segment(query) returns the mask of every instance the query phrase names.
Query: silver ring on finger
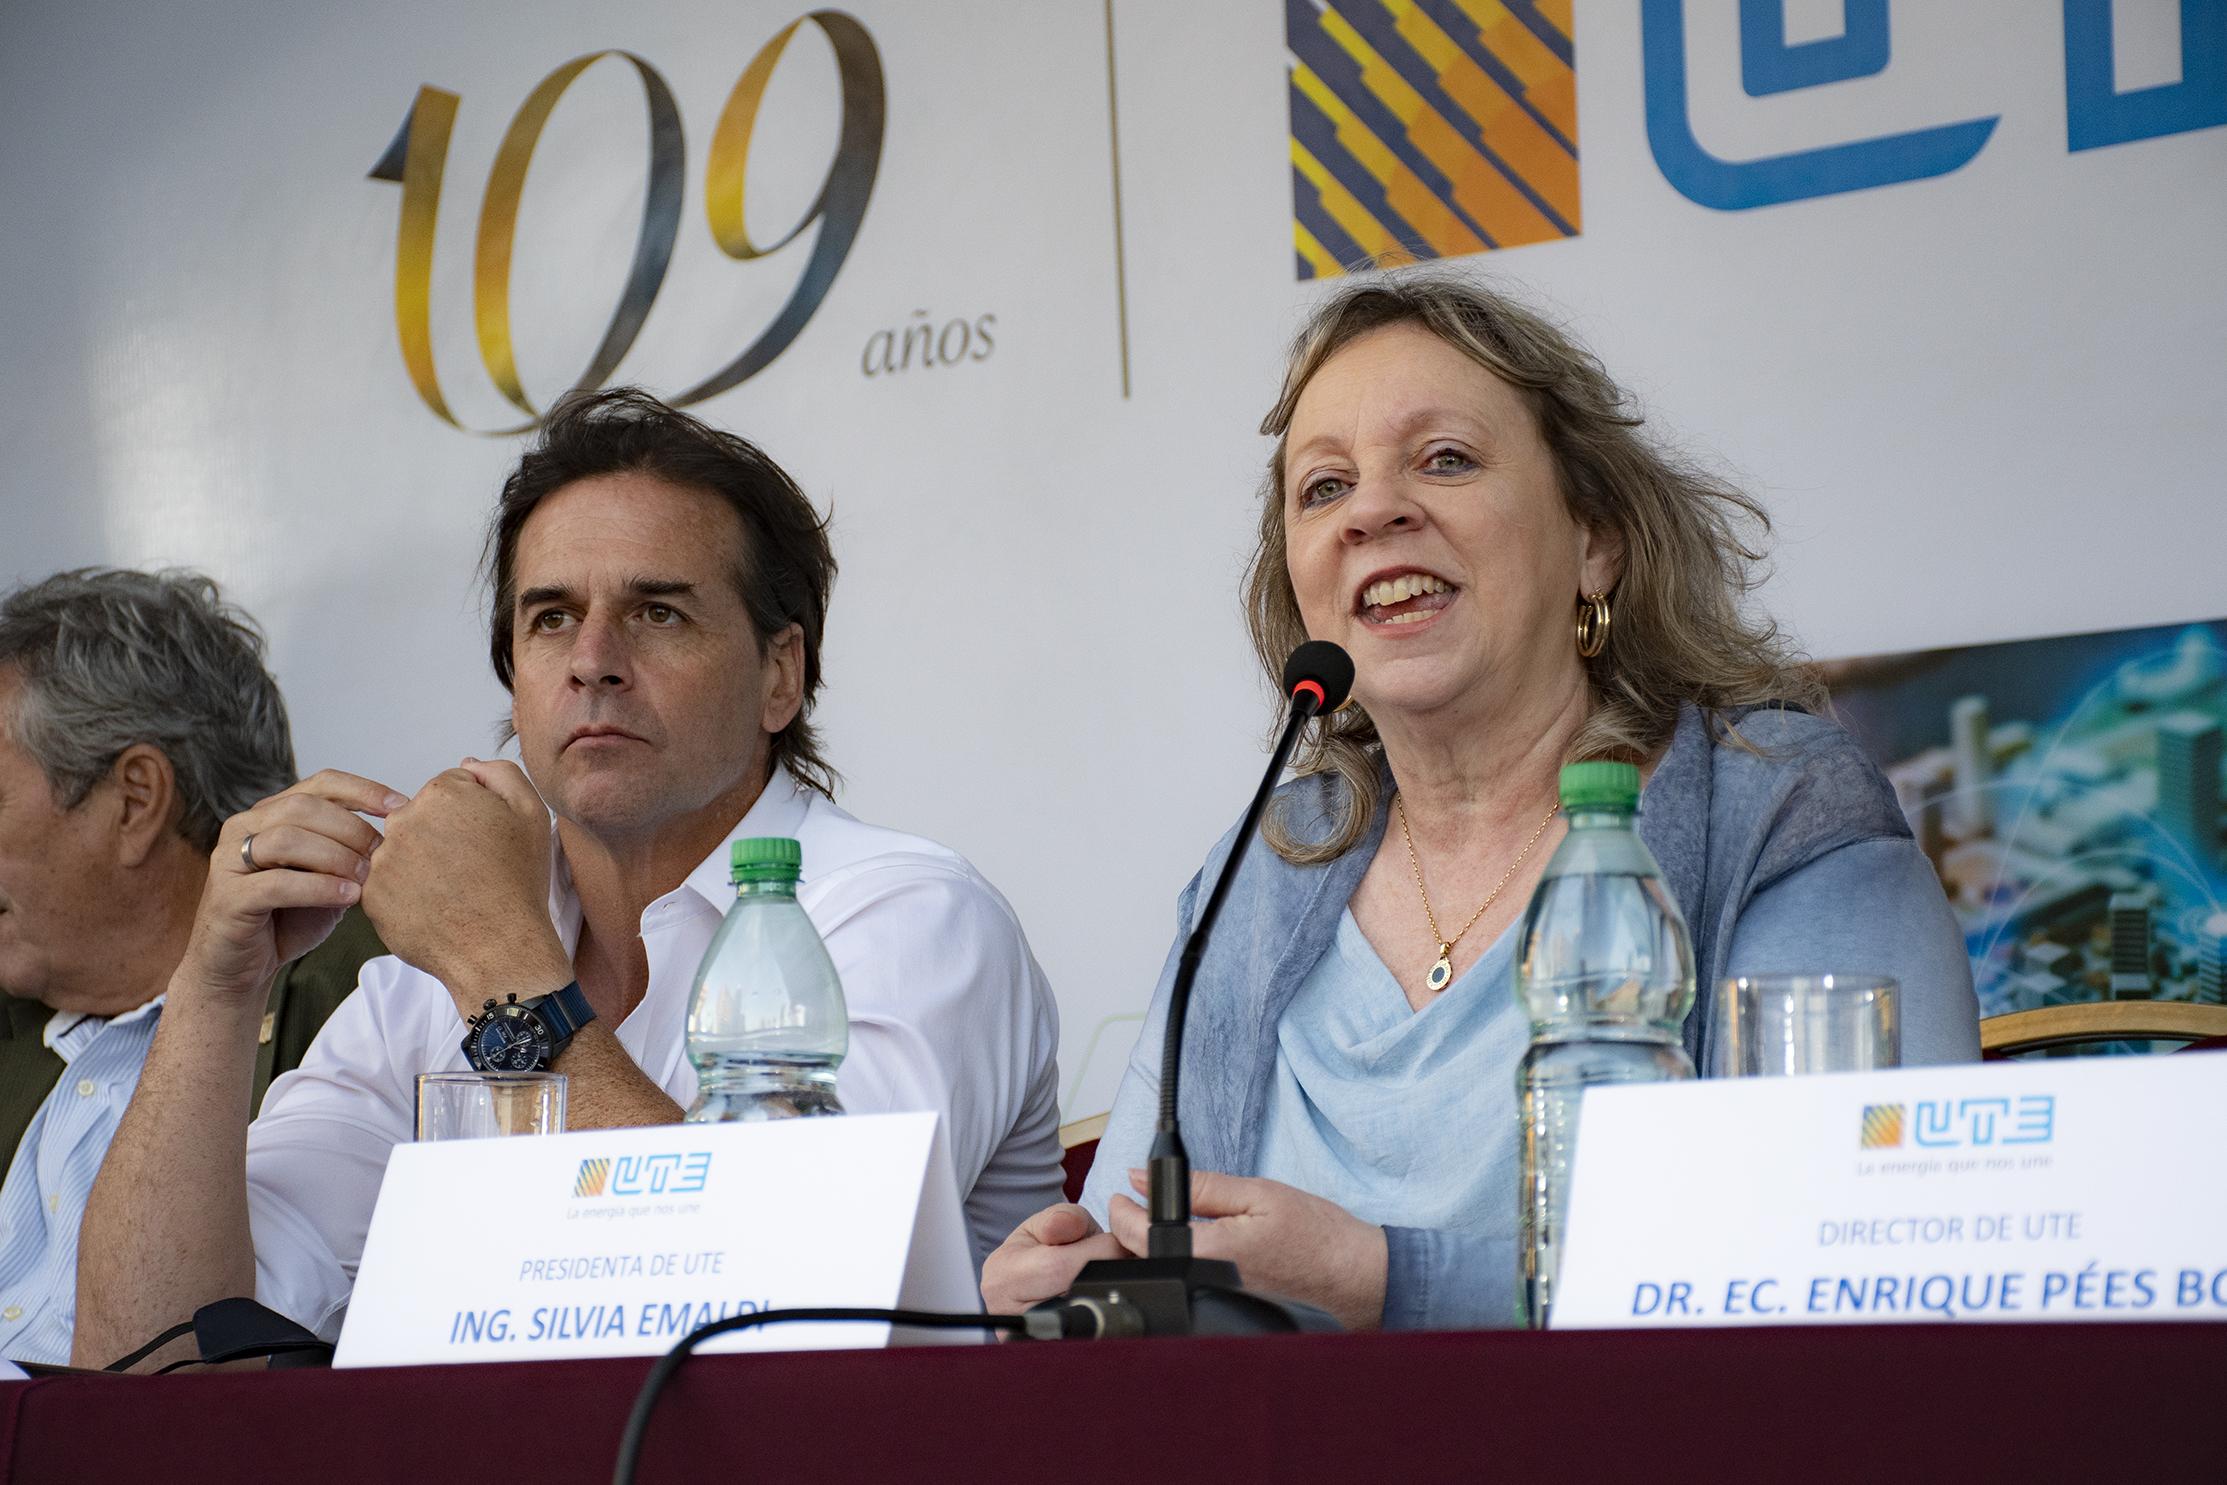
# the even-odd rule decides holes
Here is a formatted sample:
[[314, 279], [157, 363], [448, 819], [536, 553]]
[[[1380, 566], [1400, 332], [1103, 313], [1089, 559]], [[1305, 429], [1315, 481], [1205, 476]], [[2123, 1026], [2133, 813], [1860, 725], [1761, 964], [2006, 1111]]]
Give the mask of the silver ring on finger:
[[244, 837], [241, 843], [240, 855], [246, 870], [252, 872], [262, 869], [254, 857], [252, 849], [255, 834], [251, 832]]

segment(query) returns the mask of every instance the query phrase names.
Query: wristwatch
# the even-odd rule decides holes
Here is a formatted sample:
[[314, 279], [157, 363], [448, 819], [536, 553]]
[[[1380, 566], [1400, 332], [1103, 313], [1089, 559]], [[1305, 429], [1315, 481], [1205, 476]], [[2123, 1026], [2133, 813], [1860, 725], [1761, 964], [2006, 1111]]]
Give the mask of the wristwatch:
[[514, 992], [502, 1004], [487, 999], [481, 1013], [470, 1017], [462, 1049], [471, 1067], [482, 1072], [537, 1072], [547, 1070], [579, 1030], [594, 1019], [593, 1010], [576, 981], [555, 992], [522, 1002]]

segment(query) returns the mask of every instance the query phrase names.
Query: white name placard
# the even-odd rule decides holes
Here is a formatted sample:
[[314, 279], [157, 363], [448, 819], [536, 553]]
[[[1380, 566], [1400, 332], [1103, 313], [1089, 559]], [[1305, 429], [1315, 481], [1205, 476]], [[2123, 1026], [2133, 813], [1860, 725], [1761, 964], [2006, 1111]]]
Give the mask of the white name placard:
[[[334, 1365], [367, 1366], [659, 1353], [700, 1324], [741, 1312], [802, 1306], [896, 1307], [972, 1311], [981, 1307], [966, 1232], [937, 1114], [919, 1113], [717, 1125], [680, 1125], [398, 1146], [386, 1170]], [[797, 1323], [744, 1329], [709, 1343], [704, 1350], [835, 1348], [887, 1344], [886, 1325]], [[965, 1332], [937, 1333], [931, 1339], [971, 1339]]]
[[1941, 1321], [2227, 1319], [2227, 1054], [2068, 1059], [1795, 1078], [1727, 1080], [1588, 1091], [1552, 1324], [1564, 1328]]

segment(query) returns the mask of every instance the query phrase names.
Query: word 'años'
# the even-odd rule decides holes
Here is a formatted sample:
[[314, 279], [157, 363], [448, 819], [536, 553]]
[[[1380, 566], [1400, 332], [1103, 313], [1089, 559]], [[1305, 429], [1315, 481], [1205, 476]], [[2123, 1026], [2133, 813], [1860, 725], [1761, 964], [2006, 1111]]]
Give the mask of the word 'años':
[[938, 326], [931, 321], [928, 310], [914, 310], [911, 321], [900, 329], [879, 329], [868, 338], [861, 355], [861, 372], [868, 378], [911, 370], [917, 364], [922, 370], [988, 360], [995, 349], [994, 331], [997, 315], [983, 312], [971, 321], [962, 316], [952, 318]]

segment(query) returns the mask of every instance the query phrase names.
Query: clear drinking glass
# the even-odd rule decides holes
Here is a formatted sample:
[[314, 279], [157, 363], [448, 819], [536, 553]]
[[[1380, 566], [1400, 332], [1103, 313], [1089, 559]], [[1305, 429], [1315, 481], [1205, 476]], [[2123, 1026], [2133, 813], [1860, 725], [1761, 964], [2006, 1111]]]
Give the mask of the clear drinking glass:
[[564, 1132], [566, 1107], [566, 1075], [552, 1072], [512, 1073], [453, 1071], [420, 1074], [417, 1079], [416, 1139], [421, 1142]]
[[1804, 975], [1776, 974], [1727, 979], [1716, 984], [1706, 1074], [1712, 1077], [1785, 1076], [1898, 1067], [1900, 1046], [1897, 982], [1885, 976], [1836, 974]]

